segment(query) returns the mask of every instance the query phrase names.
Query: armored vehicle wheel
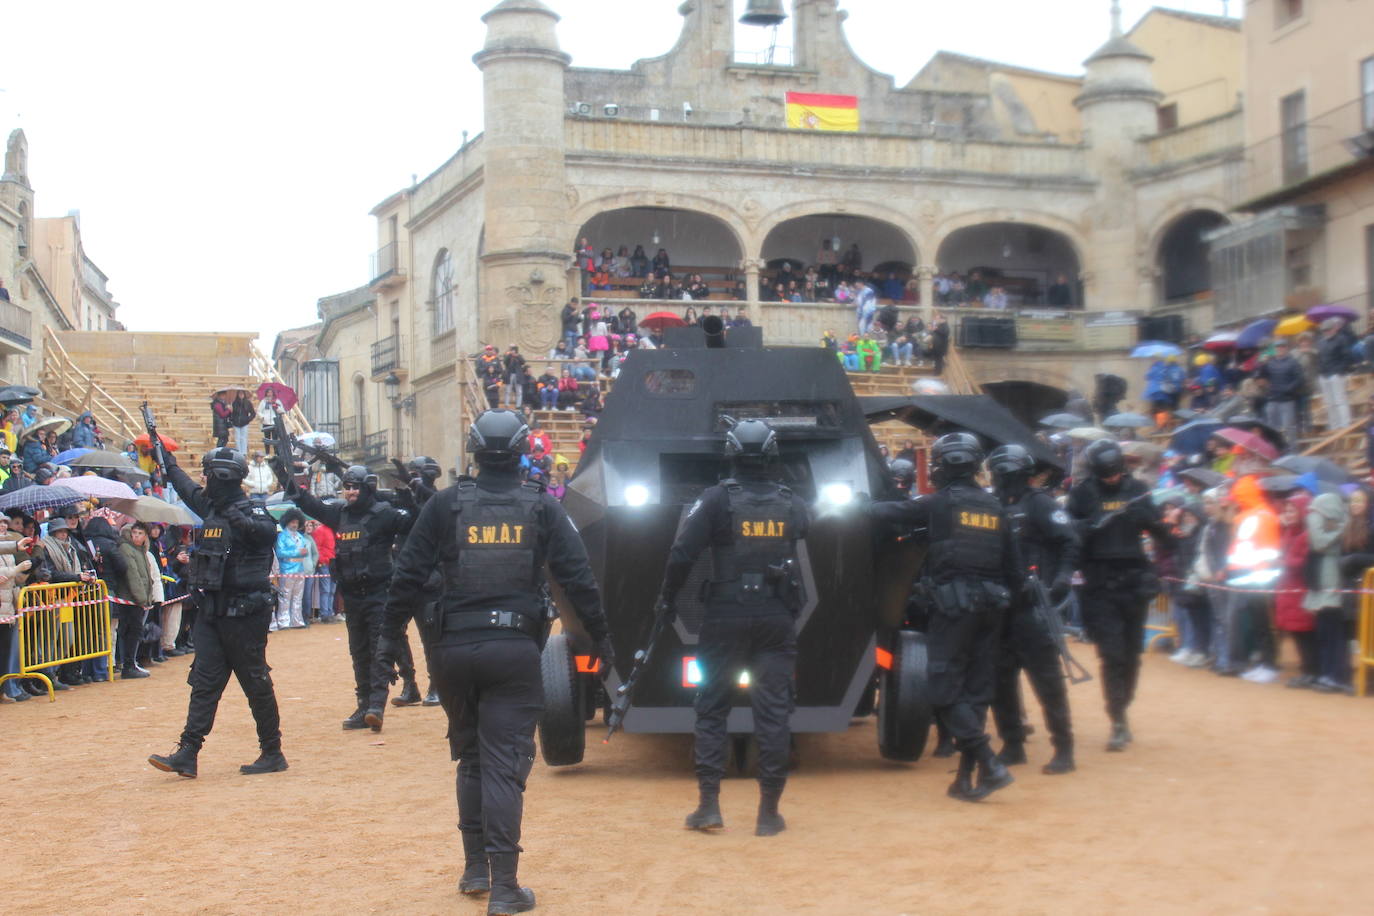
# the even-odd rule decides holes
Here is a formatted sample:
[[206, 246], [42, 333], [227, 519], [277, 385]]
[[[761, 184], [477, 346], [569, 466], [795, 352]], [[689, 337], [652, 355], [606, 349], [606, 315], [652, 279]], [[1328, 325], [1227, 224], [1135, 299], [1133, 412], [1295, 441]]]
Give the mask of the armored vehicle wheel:
[[933, 713], [929, 693], [927, 649], [925, 634], [903, 630], [898, 633], [892, 652], [892, 667], [882, 674], [878, 706], [878, 738], [880, 752], [885, 759], [903, 761], [917, 761], [923, 753], [933, 720]]
[[580, 763], [584, 758], [586, 718], [584, 711], [585, 688], [580, 682], [568, 635], [560, 633], [549, 637], [541, 656], [541, 671], [545, 705], [538, 727], [542, 759], [550, 766], [562, 766]]

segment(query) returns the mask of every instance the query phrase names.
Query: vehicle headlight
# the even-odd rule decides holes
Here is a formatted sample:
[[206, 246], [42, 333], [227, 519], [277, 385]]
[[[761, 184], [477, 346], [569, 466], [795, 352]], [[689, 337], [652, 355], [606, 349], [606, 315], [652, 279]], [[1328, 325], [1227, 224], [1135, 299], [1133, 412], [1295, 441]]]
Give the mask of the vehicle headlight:
[[854, 499], [854, 491], [848, 483], [832, 482], [822, 486], [820, 493], [820, 501], [833, 506], [845, 506]]
[[637, 507], [645, 505], [648, 502], [650, 494], [648, 488], [641, 484], [630, 484], [625, 489], [623, 495], [625, 504], [632, 507]]

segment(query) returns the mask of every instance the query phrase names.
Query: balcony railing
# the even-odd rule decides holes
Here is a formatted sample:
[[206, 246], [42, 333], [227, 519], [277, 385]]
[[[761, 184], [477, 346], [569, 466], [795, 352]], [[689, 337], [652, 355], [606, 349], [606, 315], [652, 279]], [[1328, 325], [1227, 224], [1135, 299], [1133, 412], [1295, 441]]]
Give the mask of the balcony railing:
[[393, 335], [371, 343], [371, 373], [374, 378], [400, 366], [400, 337]]
[[[1356, 99], [1249, 147], [1245, 150], [1246, 174], [1242, 186], [1242, 200], [1262, 203], [1265, 207], [1282, 202], [1315, 181], [1361, 161], [1374, 165], [1374, 158], [1369, 151], [1374, 132], [1365, 121], [1365, 105], [1363, 99]], [[1365, 145], [1362, 152], [1359, 143], [1362, 137]]]
[[0, 339], [19, 348], [26, 354], [32, 350], [32, 314], [28, 309], [7, 300], [0, 300]]
[[385, 245], [372, 255], [371, 262], [371, 280], [373, 284], [404, 274], [399, 242], [394, 241]]
[[360, 444], [359, 426], [357, 418], [352, 416], [340, 418], [335, 435], [339, 450], [350, 450], [358, 448]]
[[383, 462], [387, 459], [388, 446], [390, 441], [390, 430], [382, 430], [374, 433], [368, 433], [362, 437], [361, 449], [364, 463], [370, 465]]

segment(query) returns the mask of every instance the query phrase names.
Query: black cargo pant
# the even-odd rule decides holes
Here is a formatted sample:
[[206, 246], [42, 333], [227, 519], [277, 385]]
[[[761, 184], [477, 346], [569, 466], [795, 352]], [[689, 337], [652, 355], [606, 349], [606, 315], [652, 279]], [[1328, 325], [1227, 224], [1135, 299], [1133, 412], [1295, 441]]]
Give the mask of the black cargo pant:
[[987, 707], [993, 700], [1001, 623], [1004, 613], [993, 605], [984, 603], [964, 610], [937, 608], [930, 614], [927, 635], [931, 701], [939, 721], [943, 723], [961, 752], [975, 756], [989, 743], [984, 728]]
[[1113, 723], [1122, 720], [1135, 694], [1140, 670], [1144, 631], [1151, 596], [1143, 592], [1144, 573], [1114, 572], [1090, 565], [1085, 571], [1086, 584], [1081, 594], [1084, 626], [1098, 653], [1106, 710]]
[[530, 637], [518, 636], [435, 646], [432, 651], [434, 685], [448, 718], [448, 736], [452, 758], [457, 761], [456, 790], [459, 813], [458, 828], [463, 834], [483, 836], [487, 853], [519, 853], [524, 790], [535, 756], [534, 732], [544, 704], [539, 648]]
[[713, 613], [709, 607], [699, 635], [697, 657], [703, 680], [696, 699], [695, 750], [696, 775], [701, 786], [718, 786], [726, 768], [729, 713], [741, 673], [748, 671], [755, 739], [758, 747], [757, 777], [762, 788], [781, 789], [786, 782], [790, 749], [790, 716], [794, 706], [793, 687], [797, 649], [794, 617], [780, 605], [776, 611], [753, 616]]
[[361, 590], [340, 588], [345, 613], [349, 647], [355, 678], [355, 690], [358, 706], [364, 709], [381, 708], [385, 706], [392, 676], [391, 667], [377, 658], [377, 648], [382, 626], [388, 585], [384, 583]]
[[1003, 623], [997, 670], [993, 711], [998, 733], [1005, 743], [1022, 743], [1026, 737], [1022, 717], [1019, 686], [1019, 672], [1024, 669], [1042, 709], [1053, 744], [1058, 749], [1072, 748], [1071, 720], [1066, 685], [1057, 647], [1046, 625], [1024, 600], [1016, 600]]
[[212, 729], [220, 699], [231, 675], [236, 677], [246, 697], [255, 721], [260, 746], [265, 750], [279, 750], [281, 736], [279, 711], [265, 654], [272, 609], [267, 605], [247, 616], [233, 617], [222, 616], [229, 599], [224, 593], [201, 593], [193, 634], [196, 650], [188, 677], [191, 693], [186, 724], [181, 741], [198, 750]]
[[[420, 602], [417, 610], [407, 615], [406, 628], [410, 620], [414, 620], [421, 639], [428, 675], [432, 686], [434, 679], [430, 645], [431, 639], [430, 629], [433, 622], [432, 616], [436, 611], [436, 600], [427, 600]], [[404, 682], [414, 680], [417, 672], [411, 647], [404, 628], [402, 632], [401, 650], [398, 654], [396, 664], [397, 672]]]

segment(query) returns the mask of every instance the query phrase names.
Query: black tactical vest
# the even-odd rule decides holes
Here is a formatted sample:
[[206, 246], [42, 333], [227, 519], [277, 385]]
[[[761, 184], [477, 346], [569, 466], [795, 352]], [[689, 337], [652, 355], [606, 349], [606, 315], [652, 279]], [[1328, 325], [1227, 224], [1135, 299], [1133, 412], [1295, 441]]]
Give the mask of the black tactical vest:
[[196, 534], [196, 548], [191, 558], [188, 580], [190, 587], [211, 591], [220, 591], [224, 585], [224, 574], [232, 542], [231, 533], [227, 522], [216, 514], [211, 514]]
[[336, 533], [336, 556], [331, 568], [338, 582], [345, 587], [361, 588], [384, 583], [389, 576], [391, 568], [390, 550], [386, 547], [373, 544], [369, 525], [383, 509], [383, 504], [374, 500], [360, 520], [352, 521], [346, 509], [340, 513], [340, 526]]
[[725, 488], [729, 503], [731, 541], [712, 545], [712, 568], [711, 595], [717, 599], [751, 603], [779, 596], [778, 584], [787, 574], [783, 566], [795, 556], [794, 545], [799, 533], [794, 530], [793, 496], [789, 488], [774, 484], [768, 493], [750, 492], [735, 480], [724, 480], [721, 485]]
[[[273, 557], [273, 546], [270, 541], [256, 547], [248, 545], [236, 534], [218, 510], [212, 509], [197, 534], [196, 549], [191, 559], [188, 581], [189, 587], [212, 591], [245, 591], [264, 590], [270, 587], [269, 579]], [[238, 507], [246, 514], [264, 511], [245, 499]]]
[[1003, 526], [1009, 523], [997, 498], [971, 484], [955, 484], [928, 498], [932, 501], [929, 538], [930, 546], [926, 567], [930, 578], [940, 583], [962, 578], [1001, 580], [1003, 576]]
[[491, 603], [494, 609], [538, 613], [541, 609], [538, 593], [543, 581], [542, 574], [543, 561], [539, 512], [542, 490], [537, 484], [525, 483], [508, 491], [496, 492], [480, 488], [473, 480], [458, 482], [455, 508], [456, 560], [446, 562], [444, 570], [444, 589], [465, 596], [464, 605]]

